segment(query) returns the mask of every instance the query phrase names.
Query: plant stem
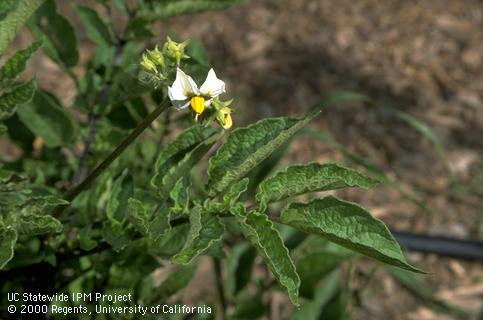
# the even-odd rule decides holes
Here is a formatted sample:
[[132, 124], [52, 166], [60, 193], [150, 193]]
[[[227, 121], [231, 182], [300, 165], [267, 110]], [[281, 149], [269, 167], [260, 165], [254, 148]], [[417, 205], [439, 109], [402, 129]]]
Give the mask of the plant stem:
[[[80, 193], [90, 186], [93, 181], [105, 170], [109, 167], [112, 162], [117, 159], [130, 144], [165, 110], [171, 105], [170, 99], [165, 98], [156, 109], [151, 112], [114, 150], [111, 154], [100, 163], [83, 181], [68, 192], [64, 197], [65, 200], [70, 202], [76, 198]], [[60, 215], [67, 205], [59, 205], [53, 211], [53, 216]]]

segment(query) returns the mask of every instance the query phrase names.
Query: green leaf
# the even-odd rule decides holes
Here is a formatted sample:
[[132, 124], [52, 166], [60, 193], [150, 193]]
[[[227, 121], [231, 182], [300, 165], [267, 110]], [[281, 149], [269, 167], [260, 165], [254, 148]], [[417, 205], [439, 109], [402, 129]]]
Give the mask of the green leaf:
[[68, 111], [52, 96], [44, 92], [37, 92], [31, 102], [23, 105], [18, 108], [18, 114], [21, 121], [35, 134], [43, 138], [43, 139], [47, 147], [52, 147], [68, 145], [75, 141], [75, 130], [74, 123]]
[[189, 203], [189, 188], [191, 185], [191, 181], [188, 176], [189, 175], [185, 175], [178, 179], [178, 180], [169, 194], [170, 198], [173, 200], [174, 204], [173, 208], [174, 212], [187, 212]]
[[171, 209], [167, 206], [160, 207], [154, 212], [154, 216], [152, 218], [146, 205], [134, 198], [130, 198], [128, 201], [128, 218], [138, 232], [154, 241], [156, 241], [171, 230], [170, 220], [171, 214], [170, 216]]
[[223, 195], [223, 200], [225, 207], [229, 209], [231, 207], [233, 207], [238, 200], [241, 195], [247, 190], [249, 182], [249, 178], [244, 178], [231, 186], [227, 192]]
[[154, 2], [153, 7], [145, 7], [141, 14], [145, 17], [152, 20], [185, 14], [191, 14], [207, 10], [213, 10], [226, 8], [230, 6], [244, 3], [248, 0], [164, 0], [166, 1]]
[[36, 89], [36, 84], [35, 80], [31, 80], [27, 82], [24, 82], [5, 93], [0, 96], [0, 120], [10, 117], [15, 111], [15, 108], [19, 105], [29, 102], [32, 98]]
[[27, 25], [38, 36], [42, 36], [44, 40], [44, 52], [53, 60], [62, 66], [62, 67], [69, 68], [76, 66], [79, 60], [79, 56], [77, 38], [74, 27], [72, 25], [65, 17], [57, 12], [55, 1], [51, 0], [47, 0], [39, 9], [36, 14], [36, 19]]
[[222, 238], [224, 230], [224, 226], [221, 222], [219, 217], [209, 212], [202, 209], [202, 207], [195, 207], [192, 211], [190, 217], [190, 227], [187, 240], [182, 250], [171, 259], [171, 262], [177, 264], [188, 264], [196, 257]]
[[131, 243], [131, 239], [127, 235], [121, 223], [115, 220], [112, 220], [104, 222], [102, 230], [102, 234], [107, 243], [112, 246], [114, 250], [119, 251], [123, 249]]
[[150, 220], [150, 216], [148, 210], [144, 204], [140, 201], [134, 198], [130, 198], [128, 201], [128, 210], [129, 214], [128, 217], [130, 221], [138, 232], [145, 236], [149, 233]]
[[267, 309], [264, 303], [264, 299], [258, 293], [255, 297], [252, 296], [242, 297], [236, 300], [234, 304], [234, 309], [232, 313], [228, 316], [227, 320], [245, 320], [262, 319]]
[[383, 222], [371, 216], [369, 212], [356, 204], [350, 202], [342, 201], [332, 196], [328, 196], [322, 199], [317, 199], [307, 204], [297, 203], [292, 203], [281, 212], [281, 222], [300, 230], [306, 232], [319, 235], [331, 241], [349, 249], [385, 263], [392, 265], [411, 271], [418, 272], [422, 271], [408, 264], [399, 245]]
[[161, 237], [155, 240], [149, 242], [150, 250], [156, 255], [163, 258], [170, 259], [174, 255], [181, 251], [186, 242], [190, 227], [188, 224], [181, 224], [170, 229]]
[[14, 252], [14, 248], [17, 241], [17, 232], [13, 229], [9, 227], [4, 226], [0, 220], [0, 270], [13, 258]]
[[62, 232], [63, 227], [60, 221], [53, 217], [49, 215], [30, 214], [32, 215], [26, 215], [20, 216], [17, 222], [17, 228], [19, 235], [26, 235], [30, 236], [51, 233], [58, 233]]
[[79, 17], [86, 29], [87, 35], [92, 41], [99, 45], [109, 46], [113, 44], [112, 37], [109, 28], [106, 24], [100, 17], [96, 11], [89, 7], [77, 4], [74, 7], [75, 11], [78, 13]]
[[344, 261], [350, 257], [347, 255], [339, 254], [329, 251], [323, 251], [317, 250], [317, 251], [308, 253], [301, 258], [296, 260], [296, 268], [301, 280], [300, 295], [310, 299], [314, 298], [318, 282], [339, 266]]
[[176, 293], [184, 288], [189, 284], [195, 273], [197, 265], [193, 264], [185, 267], [180, 267], [170, 272], [167, 278], [161, 284], [158, 288], [153, 289], [154, 291], [151, 296], [151, 302], [158, 302], [165, 301]]
[[163, 179], [169, 170], [180, 162], [185, 156], [185, 155], [191, 151], [202, 142], [219, 131], [215, 129], [196, 124], [182, 132], [179, 136], [164, 149], [160, 153], [155, 165], [155, 174], [150, 183], [157, 189], [161, 189], [163, 183]]
[[171, 231], [171, 226], [170, 222], [171, 214], [171, 208], [167, 206], [163, 206], [154, 212], [154, 216], [151, 221], [148, 231], [148, 235], [151, 239], [155, 241], [170, 231]]
[[187, 53], [190, 58], [196, 61], [196, 63], [200, 65], [206, 67], [210, 67], [208, 55], [201, 41], [194, 39], [192, 41], [191, 39], [187, 48]]
[[260, 184], [258, 193], [256, 196], [258, 203], [267, 203], [279, 201], [294, 196], [309, 192], [333, 190], [349, 187], [355, 187], [370, 188], [377, 185], [378, 181], [364, 175], [353, 169], [346, 168], [333, 163], [322, 164], [316, 163], [310, 163], [305, 165], [293, 165], [275, 173], [272, 177], [265, 180]]
[[4, 0], [0, 2], [0, 20], [3, 20], [6, 16], [6, 15], [17, 7], [19, 3], [17, 0]]
[[201, 143], [197, 146], [191, 151], [185, 155], [185, 157], [176, 164], [171, 167], [166, 173], [162, 179], [161, 189], [160, 187], [161, 194], [169, 194], [175, 186], [179, 179], [184, 176], [190, 173], [192, 169], [201, 159], [209, 150], [218, 139], [219, 137], [218, 135], [214, 135]]
[[27, 62], [31, 57], [38, 49], [42, 44], [41, 40], [33, 43], [28, 47], [22, 50], [18, 51], [11, 56], [0, 69], [0, 79], [13, 79], [18, 77], [25, 70]]
[[300, 280], [288, 251], [283, 242], [278, 231], [274, 228], [273, 224], [266, 215], [253, 211], [244, 214], [243, 205], [232, 209], [238, 223], [244, 235], [252, 244], [256, 248], [258, 253], [264, 260], [281, 285], [287, 290], [291, 301], [294, 305], [298, 306], [298, 292], [300, 284]]
[[223, 191], [229, 186], [243, 177], [273, 152], [312, 119], [319, 113], [314, 112], [304, 118], [299, 119], [285, 118], [286, 117], [265, 119], [244, 128], [238, 128], [231, 133], [226, 142], [210, 160], [208, 172], [209, 178], [208, 183], [208, 187], [211, 197]]
[[142, 17], [137, 17], [130, 19], [126, 28], [126, 38], [132, 40], [138, 41], [142, 39], [149, 39], [155, 37], [155, 36], [151, 30], [151, 21], [148, 20]]
[[97, 241], [93, 239], [93, 231], [91, 226], [86, 226], [80, 230], [78, 237], [79, 241], [79, 245], [82, 250], [89, 251], [93, 249], [98, 245]]
[[253, 246], [246, 243], [241, 244], [233, 247], [228, 257], [227, 266], [228, 271], [227, 288], [230, 292], [234, 296], [244, 288], [249, 282], [251, 277], [253, 266], [256, 256], [256, 251]]
[[316, 289], [314, 298], [302, 304], [301, 308], [297, 310], [290, 316], [290, 320], [314, 320], [325, 319], [321, 317], [322, 311], [338, 292], [339, 288], [339, 281], [337, 272], [332, 272], [326, 279], [323, 284]]
[[109, 219], [113, 219], [119, 222], [123, 222], [125, 220], [127, 207], [128, 205], [128, 200], [132, 197], [134, 188], [134, 184], [132, 176], [128, 174], [127, 170], [125, 170], [122, 175], [115, 180], [112, 191], [111, 192], [111, 196], [107, 203], [106, 208], [106, 214]]
[[0, 56], [4, 54], [10, 43], [14, 38], [17, 33], [30, 16], [36, 11], [38, 7], [42, 4], [44, 0], [17, 0], [18, 3], [15, 6], [10, 3], [6, 3], [1, 12], [0, 11], [0, 16], [4, 17], [0, 21]]

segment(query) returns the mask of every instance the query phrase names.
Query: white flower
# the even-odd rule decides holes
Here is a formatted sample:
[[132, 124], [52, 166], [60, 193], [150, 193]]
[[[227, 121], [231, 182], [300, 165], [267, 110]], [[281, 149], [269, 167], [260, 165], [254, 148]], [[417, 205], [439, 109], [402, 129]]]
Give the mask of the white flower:
[[177, 68], [176, 78], [171, 87], [168, 87], [168, 95], [175, 108], [179, 110], [186, 108], [190, 104], [192, 108], [198, 116], [204, 111], [205, 106], [209, 106], [212, 99], [225, 92], [225, 84], [222, 80], [218, 79], [213, 69], [209, 70], [206, 80], [199, 88], [191, 77], [187, 75], [179, 68]]

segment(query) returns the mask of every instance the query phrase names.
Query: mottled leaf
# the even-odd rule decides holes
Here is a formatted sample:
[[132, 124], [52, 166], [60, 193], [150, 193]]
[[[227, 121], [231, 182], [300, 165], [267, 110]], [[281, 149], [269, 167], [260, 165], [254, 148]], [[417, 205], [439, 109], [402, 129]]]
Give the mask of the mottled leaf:
[[173, 200], [174, 204], [173, 210], [176, 212], [187, 212], [189, 203], [189, 188], [191, 185], [191, 181], [188, 175], [185, 175], [178, 179], [178, 180], [169, 193], [170, 198]]
[[272, 223], [266, 215], [252, 211], [245, 214], [243, 207], [238, 207], [232, 209], [238, 223], [244, 235], [252, 244], [256, 248], [258, 253], [264, 260], [281, 285], [286, 289], [293, 304], [298, 306], [298, 292], [300, 284], [300, 280], [288, 251], [283, 242], [278, 231], [274, 227]]
[[42, 4], [44, 0], [17, 0], [17, 4], [13, 5], [10, 3], [6, 3], [4, 8], [2, 5], [2, 11], [0, 15], [4, 17], [0, 20], [0, 57], [8, 47], [10, 43], [14, 38], [17, 33], [30, 16], [36, 11], [38, 7]]
[[33, 43], [28, 47], [22, 50], [15, 52], [5, 63], [0, 69], [0, 79], [13, 79], [18, 77], [25, 69], [28, 61], [31, 57], [38, 49], [42, 44], [41, 40]]
[[14, 113], [17, 106], [25, 103], [30, 101], [32, 98], [36, 89], [36, 84], [35, 80], [29, 80], [31, 81], [21, 83], [7, 92], [3, 93], [0, 97], [0, 120], [10, 117]]
[[155, 165], [155, 174], [152, 179], [151, 183], [156, 189], [160, 189], [162, 187], [163, 179], [166, 174], [171, 168], [179, 163], [185, 156], [188, 153], [194, 149], [198, 145], [217, 132], [218, 130], [196, 124], [182, 132], [179, 136], [164, 149], [160, 153]]
[[246, 191], [248, 186], [249, 180], [248, 178], [244, 178], [231, 186], [228, 190], [223, 196], [223, 201], [226, 208], [229, 208], [235, 205], [241, 195]]
[[32, 214], [30, 215], [24, 215], [19, 217], [17, 221], [17, 230], [20, 235], [27, 235], [31, 236], [49, 233], [57, 233], [61, 232], [63, 228], [61, 222], [55, 218], [51, 216], [47, 215]]
[[171, 230], [170, 220], [171, 214], [170, 216], [171, 209], [167, 206], [160, 207], [156, 210], [150, 209], [154, 211], [152, 215], [147, 205], [136, 199], [130, 198], [128, 202], [128, 218], [138, 232], [154, 241], [158, 240], [162, 236]]
[[161, 194], [169, 194], [175, 186], [175, 185], [181, 177], [185, 176], [190, 173], [192, 169], [201, 159], [209, 150], [218, 139], [218, 134], [209, 138], [202, 142], [191, 151], [185, 154], [184, 158], [180, 160], [177, 164], [173, 165], [166, 173], [162, 179], [162, 183], [160, 187]]
[[132, 197], [134, 188], [134, 184], [132, 176], [127, 173], [125, 170], [122, 175], [118, 177], [115, 181], [112, 189], [111, 194], [106, 206], [106, 214], [109, 219], [113, 219], [119, 222], [123, 222], [126, 216], [126, 212], [128, 205], [128, 200]]
[[256, 197], [258, 203], [267, 203], [279, 201], [289, 197], [311, 192], [318, 191], [334, 190], [349, 187], [355, 187], [370, 188], [377, 185], [378, 181], [362, 174], [353, 169], [346, 168], [333, 163], [322, 164], [316, 163], [311, 163], [303, 165], [296, 165], [290, 166], [281, 171], [279, 171], [272, 176], [261, 183]]
[[13, 258], [14, 252], [14, 248], [17, 241], [17, 232], [13, 228], [4, 226], [3, 224], [0, 224], [0, 270]]
[[405, 269], [416, 272], [422, 272], [422, 271], [408, 264], [399, 245], [383, 222], [371, 216], [369, 212], [356, 204], [340, 200], [332, 196], [328, 196], [322, 199], [316, 199], [307, 204], [297, 203], [293, 203], [283, 210], [281, 216], [281, 222], [300, 230], [306, 232], [319, 235], [329, 240], [349, 249], [383, 262]]
[[236, 129], [231, 133], [226, 142], [210, 160], [208, 172], [209, 178], [208, 183], [208, 187], [211, 197], [223, 191], [229, 186], [243, 177], [267, 157], [318, 114], [318, 112], [314, 112], [304, 118], [300, 119], [284, 118], [286, 117], [265, 119], [258, 122], [247, 127]]
[[196, 207], [191, 211], [190, 218], [190, 227], [187, 240], [181, 251], [174, 256], [171, 260], [172, 263], [181, 264], [188, 264], [196, 257], [222, 238], [224, 230], [224, 226], [221, 222], [219, 217], [211, 213], [206, 211], [201, 207]]
[[114, 250], [119, 251], [123, 249], [131, 243], [131, 239], [127, 235], [121, 223], [115, 220], [111, 220], [104, 222], [102, 230], [102, 234], [107, 243], [112, 246]]

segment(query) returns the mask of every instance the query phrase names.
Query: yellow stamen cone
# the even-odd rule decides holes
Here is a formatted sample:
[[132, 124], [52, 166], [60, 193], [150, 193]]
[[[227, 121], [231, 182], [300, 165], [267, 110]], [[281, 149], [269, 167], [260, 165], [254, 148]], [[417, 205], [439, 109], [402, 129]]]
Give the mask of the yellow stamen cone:
[[200, 96], [196, 96], [191, 99], [190, 104], [192, 108], [195, 112], [198, 115], [202, 114], [205, 108], [205, 98]]

